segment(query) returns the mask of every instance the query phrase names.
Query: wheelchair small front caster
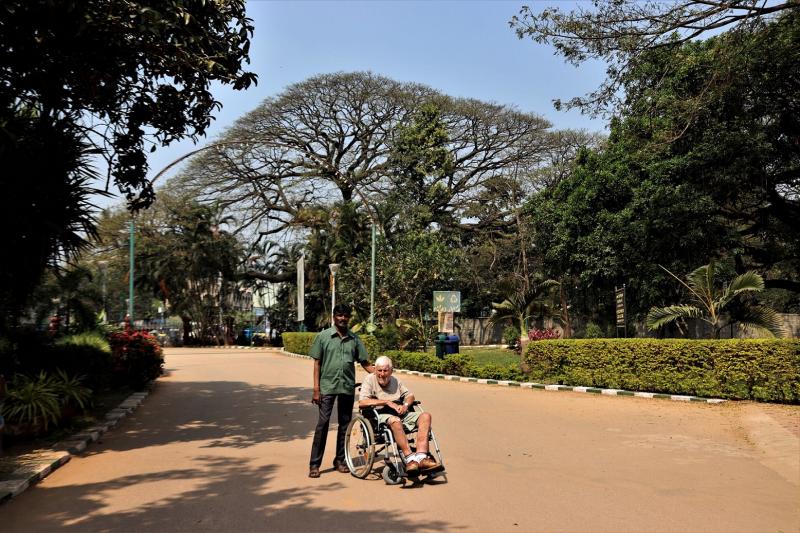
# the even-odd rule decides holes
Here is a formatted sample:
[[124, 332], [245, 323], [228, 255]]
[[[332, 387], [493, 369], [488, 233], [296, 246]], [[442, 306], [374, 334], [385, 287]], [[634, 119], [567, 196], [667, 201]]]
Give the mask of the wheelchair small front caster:
[[382, 473], [382, 477], [387, 485], [393, 485], [404, 484], [405, 480], [397, 471], [395, 468], [387, 465], [383, 467]]

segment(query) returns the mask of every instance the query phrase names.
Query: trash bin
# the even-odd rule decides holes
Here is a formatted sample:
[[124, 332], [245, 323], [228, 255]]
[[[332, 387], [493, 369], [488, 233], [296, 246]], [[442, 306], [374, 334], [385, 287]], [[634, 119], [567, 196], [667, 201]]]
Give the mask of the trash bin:
[[445, 342], [445, 354], [455, 354], [459, 353], [459, 342], [460, 340], [458, 335], [453, 335], [447, 336], [447, 340]]
[[441, 333], [439, 333], [434, 341], [435, 345], [435, 353], [438, 358], [444, 358], [446, 351], [446, 346], [448, 335]]

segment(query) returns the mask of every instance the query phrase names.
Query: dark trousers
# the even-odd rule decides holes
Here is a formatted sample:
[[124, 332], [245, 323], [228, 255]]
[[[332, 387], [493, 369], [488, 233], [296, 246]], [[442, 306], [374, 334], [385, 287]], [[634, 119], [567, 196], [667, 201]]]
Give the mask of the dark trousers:
[[336, 394], [332, 395], [320, 395], [319, 416], [314, 436], [310, 460], [310, 467], [321, 467], [326, 444], [328, 428], [335, 401], [337, 405], [337, 414], [338, 426], [334, 464], [345, 463], [345, 452], [344, 444], [347, 427], [352, 417], [354, 401], [354, 394]]

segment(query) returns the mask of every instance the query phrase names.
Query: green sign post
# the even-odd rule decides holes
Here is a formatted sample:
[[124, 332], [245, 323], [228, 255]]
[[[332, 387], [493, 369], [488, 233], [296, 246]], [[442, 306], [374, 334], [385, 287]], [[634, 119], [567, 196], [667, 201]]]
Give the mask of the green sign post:
[[461, 302], [460, 291], [433, 291], [433, 312], [460, 312], [460, 306]]

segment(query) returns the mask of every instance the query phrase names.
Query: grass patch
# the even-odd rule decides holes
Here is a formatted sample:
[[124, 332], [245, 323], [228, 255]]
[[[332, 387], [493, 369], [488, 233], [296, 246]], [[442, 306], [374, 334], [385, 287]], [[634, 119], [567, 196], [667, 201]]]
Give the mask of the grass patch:
[[476, 365], [481, 366], [485, 366], [491, 364], [502, 366], [518, 365], [520, 361], [520, 357], [515, 351], [505, 348], [477, 348], [461, 347], [460, 352], [469, 356], [474, 360]]

